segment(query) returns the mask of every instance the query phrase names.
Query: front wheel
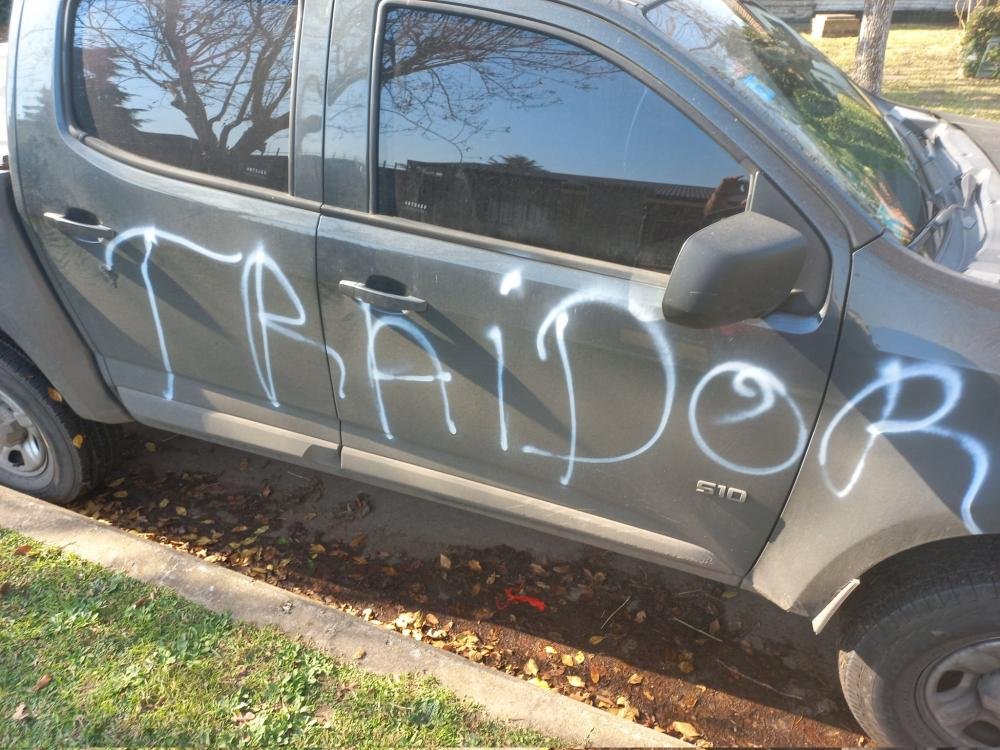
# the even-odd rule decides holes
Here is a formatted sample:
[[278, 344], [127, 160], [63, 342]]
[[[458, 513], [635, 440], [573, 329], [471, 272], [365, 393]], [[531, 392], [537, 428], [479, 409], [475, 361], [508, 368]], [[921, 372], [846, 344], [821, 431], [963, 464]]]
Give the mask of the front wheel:
[[867, 595], [848, 610], [839, 659], [840, 675], [845, 697], [860, 724], [882, 745], [1000, 747], [1000, 539], [970, 539], [926, 553], [922, 559], [909, 558], [907, 564], [897, 565], [870, 581]]
[[120, 455], [121, 428], [87, 421], [75, 414], [51, 386], [44, 376], [19, 349], [0, 338], [0, 484], [50, 502], [67, 504], [86, 492], [99, 486]]

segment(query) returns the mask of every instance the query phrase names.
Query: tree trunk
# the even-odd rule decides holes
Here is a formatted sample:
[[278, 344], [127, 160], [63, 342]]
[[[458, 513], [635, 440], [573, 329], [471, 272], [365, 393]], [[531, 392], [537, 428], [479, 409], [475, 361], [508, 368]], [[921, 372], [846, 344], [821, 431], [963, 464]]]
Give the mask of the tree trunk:
[[864, 8], [855, 60], [854, 80], [863, 88], [875, 94], [881, 93], [887, 43], [893, 8], [896, 0], [865, 0]]

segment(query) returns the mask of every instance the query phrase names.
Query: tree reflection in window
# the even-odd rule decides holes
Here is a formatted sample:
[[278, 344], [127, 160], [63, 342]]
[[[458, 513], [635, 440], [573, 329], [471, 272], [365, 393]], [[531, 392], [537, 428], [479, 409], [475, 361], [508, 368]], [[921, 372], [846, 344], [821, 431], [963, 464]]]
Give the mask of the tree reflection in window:
[[295, 0], [81, 0], [76, 11], [74, 38], [73, 102], [77, 123], [83, 130], [130, 152], [174, 166], [287, 191], [291, 86], [297, 6]]
[[782, 129], [810, 160], [824, 167], [866, 210], [903, 242], [909, 242], [926, 221], [925, 197], [917, 176], [917, 168], [905, 147], [880, 114], [848, 77], [783, 21], [755, 4], [729, 0], [666, 0], [647, 10], [648, 19], [674, 43], [687, 52], [712, 75], [726, 82], [776, 128]]
[[669, 272], [685, 238], [712, 221], [746, 209], [748, 178], [744, 169], [683, 114], [611, 62], [583, 48], [533, 30], [456, 14], [400, 8], [387, 13], [380, 65], [378, 212], [436, 225], [612, 262]]

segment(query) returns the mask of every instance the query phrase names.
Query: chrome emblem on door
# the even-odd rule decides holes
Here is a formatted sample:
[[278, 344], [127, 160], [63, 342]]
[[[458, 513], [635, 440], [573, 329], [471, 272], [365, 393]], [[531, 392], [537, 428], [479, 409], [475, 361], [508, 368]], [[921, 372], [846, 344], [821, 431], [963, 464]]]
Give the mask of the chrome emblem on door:
[[745, 504], [748, 499], [748, 495], [747, 491], [725, 485], [703, 480], [698, 480], [696, 488], [697, 493], [716, 496], [740, 504]]

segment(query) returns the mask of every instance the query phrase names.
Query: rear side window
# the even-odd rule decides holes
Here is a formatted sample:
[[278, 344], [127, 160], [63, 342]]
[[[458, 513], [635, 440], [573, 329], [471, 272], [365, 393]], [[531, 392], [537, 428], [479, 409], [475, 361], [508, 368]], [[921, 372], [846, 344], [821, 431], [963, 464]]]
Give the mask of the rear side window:
[[669, 273], [685, 239], [709, 223], [746, 209], [749, 179], [745, 169], [680, 111], [616, 65], [571, 43], [515, 26], [456, 14], [396, 7], [387, 13], [381, 53], [377, 208], [380, 213], [629, 266]]
[[288, 190], [290, 105], [297, 8], [297, 0], [82, 0], [76, 5], [71, 83], [73, 108], [77, 125], [84, 131], [128, 152], [173, 166], [282, 191]]

